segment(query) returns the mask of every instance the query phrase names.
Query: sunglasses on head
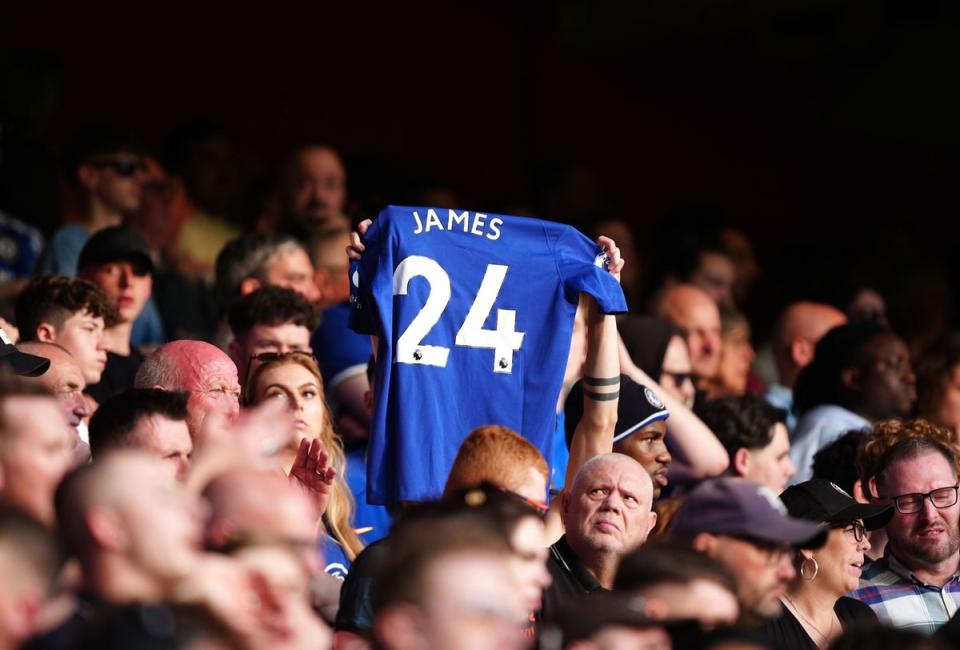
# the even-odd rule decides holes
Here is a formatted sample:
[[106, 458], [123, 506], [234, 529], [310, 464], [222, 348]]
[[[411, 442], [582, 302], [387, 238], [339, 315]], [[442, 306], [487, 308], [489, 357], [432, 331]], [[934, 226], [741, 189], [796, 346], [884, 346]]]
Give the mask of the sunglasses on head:
[[143, 160], [139, 158], [119, 158], [105, 157], [103, 158], [94, 158], [87, 163], [93, 167], [102, 168], [111, 168], [118, 176], [125, 177], [132, 177], [138, 173], [146, 173], [146, 166]]

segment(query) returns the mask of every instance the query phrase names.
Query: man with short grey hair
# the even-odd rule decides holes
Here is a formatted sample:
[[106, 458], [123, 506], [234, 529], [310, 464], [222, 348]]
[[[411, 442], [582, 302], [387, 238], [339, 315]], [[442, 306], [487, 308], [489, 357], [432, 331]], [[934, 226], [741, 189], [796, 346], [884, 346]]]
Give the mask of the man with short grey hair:
[[254, 291], [261, 286], [268, 285], [288, 287], [300, 293], [310, 302], [316, 303], [322, 297], [314, 281], [314, 268], [306, 249], [300, 242], [291, 236], [259, 233], [251, 233], [232, 240], [221, 250], [216, 261], [216, 292], [221, 303], [226, 309], [237, 299]]

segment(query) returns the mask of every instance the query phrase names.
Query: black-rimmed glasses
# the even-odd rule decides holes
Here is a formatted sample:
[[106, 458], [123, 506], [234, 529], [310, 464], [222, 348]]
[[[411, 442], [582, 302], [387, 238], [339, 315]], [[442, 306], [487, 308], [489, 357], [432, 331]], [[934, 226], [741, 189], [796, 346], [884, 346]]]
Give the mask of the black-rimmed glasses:
[[881, 496], [878, 498], [888, 498], [893, 501], [898, 511], [902, 514], [912, 514], [922, 511], [924, 499], [929, 499], [935, 508], [940, 509], [951, 507], [958, 502], [958, 489], [960, 485], [955, 485], [935, 489], [925, 493], [911, 493], [888, 497]]
[[859, 520], [856, 520], [844, 526], [838, 526], [844, 533], [851, 534], [855, 542], [862, 542], [865, 536], [865, 527], [863, 522]]

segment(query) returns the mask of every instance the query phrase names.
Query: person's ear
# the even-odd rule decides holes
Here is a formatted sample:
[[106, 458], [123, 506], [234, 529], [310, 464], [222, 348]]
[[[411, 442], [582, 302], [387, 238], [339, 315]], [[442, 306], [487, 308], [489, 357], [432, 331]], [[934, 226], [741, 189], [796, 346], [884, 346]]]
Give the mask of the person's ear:
[[860, 503], [869, 503], [869, 500], [866, 495], [862, 484], [859, 479], [854, 482], [852, 489], [852, 496], [854, 500]]
[[243, 279], [240, 284], [240, 295], [243, 296], [249, 295], [261, 287], [260, 281], [255, 278], [249, 277]]
[[41, 342], [54, 343], [56, 340], [56, 328], [51, 324], [46, 322], [42, 322], [37, 326], [36, 333], [36, 340]]
[[735, 452], [732, 459], [732, 465], [737, 475], [746, 477], [751, 469], [752, 465], [752, 457], [750, 451], [744, 447], [740, 447]]
[[814, 551], [805, 549], [800, 549], [799, 554], [806, 560], [810, 559], [814, 559]]
[[860, 390], [860, 371], [856, 368], [849, 368], [842, 371], [840, 375], [842, 384], [848, 391], [857, 392]]
[[704, 554], [710, 556], [716, 546], [717, 540], [715, 536], [709, 533], [699, 533], [693, 540], [690, 547], [694, 550]]
[[90, 164], [83, 164], [76, 170], [76, 176], [79, 183], [89, 192], [96, 185], [97, 179], [97, 172]]
[[658, 519], [658, 515], [655, 511], [651, 511], [649, 515], [648, 525], [645, 537], [649, 535], [650, 531], [655, 527]]
[[86, 514], [84, 521], [91, 537], [100, 547], [111, 550], [121, 550], [126, 546], [128, 538], [125, 528], [117, 522], [113, 514], [102, 510], [95, 510]]
[[815, 348], [811, 341], [804, 338], [796, 338], [790, 345], [790, 353], [791, 359], [796, 366], [803, 369], [813, 361]]

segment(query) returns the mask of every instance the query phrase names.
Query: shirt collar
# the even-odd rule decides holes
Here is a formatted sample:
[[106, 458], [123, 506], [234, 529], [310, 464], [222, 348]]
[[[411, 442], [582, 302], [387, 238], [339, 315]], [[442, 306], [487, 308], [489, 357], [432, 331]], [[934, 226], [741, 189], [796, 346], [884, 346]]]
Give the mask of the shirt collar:
[[[914, 574], [911, 570], [899, 561], [893, 554], [888, 544], [884, 552], [883, 560], [890, 571], [902, 578], [910, 581], [920, 586], [932, 588], [940, 589], [941, 587], [927, 583]], [[960, 566], [958, 566], [958, 570], [954, 572], [947, 584], [955, 582], [960, 578]]]
[[599, 582], [586, 568], [569, 545], [565, 535], [554, 544], [552, 548], [555, 555], [558, 560], [575, 579], [589, 592], [603, 589]]

